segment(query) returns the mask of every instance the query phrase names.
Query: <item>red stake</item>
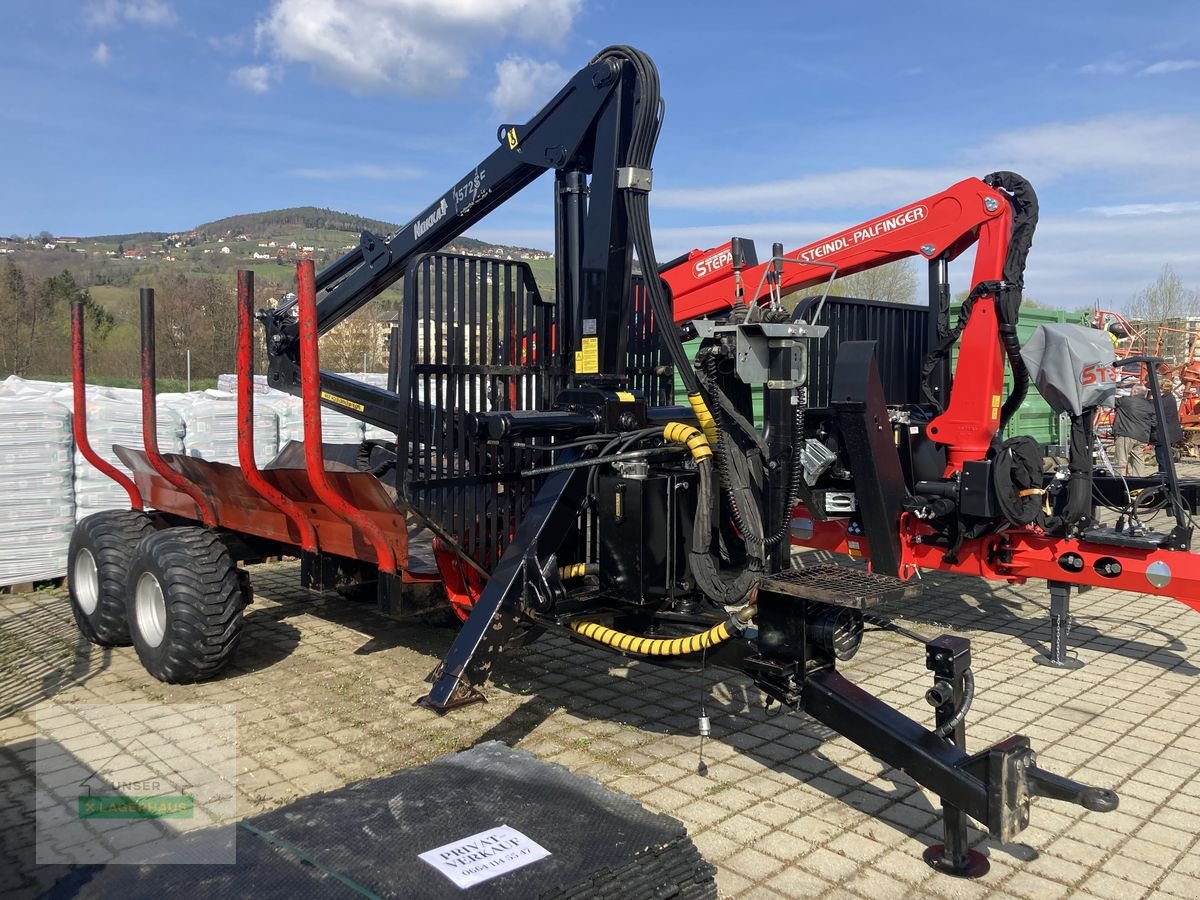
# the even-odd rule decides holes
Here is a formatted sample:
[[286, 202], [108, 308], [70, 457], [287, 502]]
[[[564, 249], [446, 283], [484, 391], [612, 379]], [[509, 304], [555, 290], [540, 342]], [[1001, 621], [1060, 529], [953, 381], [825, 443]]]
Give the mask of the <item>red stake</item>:
[[143, 442], [147, 459], [156, 472], [175, 488], [189, 497], [196, 505], [204, 524], [210, 527], [217, 527], [217, 519], [211, 504], [200, 488], [169, 465], [161, 455], [157, 438], [154, 290], [143, 287], [140, 292], [142, 336], [142, 416]]
[[253, 379], [254, 361], [253, 338], [253, 272], [239, 270], [237, 285], [238, 303], [237, 364], [238, 450], [239, 463], [247, 484], [269, 503], [285, 515], [296, 527], [302, 549], [316, 554], [318, 547], [316, 531], [309, 519], [298, 505], [267, 481], [258, 469], [254, 454], [254, 388]]
[[76, 446], [91, 465], [121, 485], [129, 496], [131, 507], [137, 511], [145, 508], [140, 492], [132, 480], [124, 473], [98, 455], [90, 444], [87, 433], [86, 408], [86, 392], [83, 311], [83, 301], [73, 301], [72, 307], [73, 401], [73, 431]]
[[338, 493], [329, 481], [324, 466], [320, 395], [320, 377], [316, 312], [314, 264], [311, 258], [297, 262], [297, 285], [299, 325], [301, 378], [301, 393], [306, 471], [315, 493], [334, 513], [365, 534], [375, 550], [379, 572], [396, 575], [396, 561], [390, 545], [379, 527]]

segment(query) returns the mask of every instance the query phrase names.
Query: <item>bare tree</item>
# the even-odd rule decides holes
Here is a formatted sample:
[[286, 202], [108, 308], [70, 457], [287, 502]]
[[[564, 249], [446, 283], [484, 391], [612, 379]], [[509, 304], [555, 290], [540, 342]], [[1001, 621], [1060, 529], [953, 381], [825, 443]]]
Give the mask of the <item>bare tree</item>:
[[158, 280], [156, 323], [159, 375], [170, 378], [184, 378], [190, 351], [192, 377], [212, 377], [234, 371], [236, 335], [236, 302], [229, 285], [221, 280], [203, 275], [187, 275], [176, 270], [160, 273]]
[[[905, 259], [835, 279], [830, 288], [829, 295], [902, 303], [917, 303], [917, 272], [912, 260]], [[789, 308], [803, 297], [821, 293], [824, 288], [823, 283], [792, 295]]]
[[321, 338], [319, 350], [322, 368], [333, 371], [348, 372], [362, 372], [365, 363], [367, 371], [373, 372], [386, 371], [386, 358], [384, 352], [387, 329], [376, 321], [377, 310], [364, 309], [357, 312], [340, 323]]
[[1194, 289], [1187, 289], [1168, 263], [1162, 267], [1154, 282], [1135, 296], [1129, 307], [1130, 318], [1155, 322], [1167, 319], [1191, 316], [1200, 314], [1200, 292]]

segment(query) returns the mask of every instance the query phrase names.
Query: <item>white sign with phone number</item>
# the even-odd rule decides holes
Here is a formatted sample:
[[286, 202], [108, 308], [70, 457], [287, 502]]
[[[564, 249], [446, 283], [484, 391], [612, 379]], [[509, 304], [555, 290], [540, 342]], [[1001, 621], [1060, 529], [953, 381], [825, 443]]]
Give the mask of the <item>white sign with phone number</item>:
[[522, 867], [551, 855], [545, 848], [513, 828], [503, 825], [496, 828], [478, 833], [419, 854], [419, 858], [439, 871], [460, 888], [466, 888]]

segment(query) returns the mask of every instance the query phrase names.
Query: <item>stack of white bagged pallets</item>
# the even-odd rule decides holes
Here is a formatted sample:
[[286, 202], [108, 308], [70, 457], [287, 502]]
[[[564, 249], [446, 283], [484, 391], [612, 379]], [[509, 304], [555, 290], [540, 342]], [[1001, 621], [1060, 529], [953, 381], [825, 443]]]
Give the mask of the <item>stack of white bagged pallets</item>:
[[[113, 388], [97, 392], [94, 397], [89, 389], [87, 409], [87, 427], [89, 443], [102, 458], [127, 474], [131, 474], [111, 449], [115, 445], [141, 450], [143, 446], [141, 399], [141, 391]], [[75, 490], [76, 518], [81, 519], [96, 512], [108, 509], [129, 508], [129, 498], [124, 488], [95, 468], [75, 449]], [[159, 450], [163, 453], [183, 453], [184, 424], [172, 398], [160, 398], [157, 404], [157, 433]]]
[[[362, 422], [328, 409], [323, 408], [321, 413], [323, 442], [327, 444], [360, 444], [364, 437], [364, 427]], [[285, 395], [274, 400], [274, 408], [278, 416], [278, 437], [279, 448], [283, 449], [289, 441], [304, 441], [302, 409], [299, 398]]]
[[[346, 377], [361, 381], [377, 388], [387, 388], [387, 375], [383, 373], [342, 373]], [[364, 439], [383, 440], [393, 442], [397, 439], [395, 434], [373, 425], [365, 424], [364, 429]]]
[[0, 531], [0, 586], [60, 577], [66, 573], [66, 556], [74, 521], [71, 456], [72, 446], [71, 419], [68, 407], [47, 400], [42, 390], [18, 391], [7, 381], [0, 392]]
[[[238, 433], [237, 404], [234, 394], [222, 391], [207, 391], [183, 395], [187, 399], [177, 407], [184, 420], [184, 452], [192, 457], [238, 465], [237, 437]], [[278, 420], [274, 407], [259, 397], [254, 407], [254, 457], [259, 466], [264, 466], [274, 458], [278, 450]]]
[[[217, 381], [217, 390], [232, 394], [236, 394], [237, 382], [237, 376], [234, 374], [223, 374], [218, 376]], [[267, 383], [267, 379], [265, 375], [253, 375], [254, 391], [259, 394], [266, 394], [272, 392]]]
[[[254, 375], [255, 391], [262, 396], [256, 397], [256, 409], [269, 405], [278, 411], [279, 426], [278, 445], [280, 449], [290, 440], [303, 441], [303, 427], [298, 398], [267, 387], [265, 375]], [[348, 443], [360, 441], [364, 438], [394, 441], [396, 435], [374, 426], [361, 423], [351, 417], [326, 409], [322, 416], [325, 443]], [[361, 373], [338, 373], [345, 377], [357, 380], [379, 388], [387, 388], [387, 373]], [[218, 389], [235, 393], [237, 385], [237, 375], [220, 375], [218, 379]]]

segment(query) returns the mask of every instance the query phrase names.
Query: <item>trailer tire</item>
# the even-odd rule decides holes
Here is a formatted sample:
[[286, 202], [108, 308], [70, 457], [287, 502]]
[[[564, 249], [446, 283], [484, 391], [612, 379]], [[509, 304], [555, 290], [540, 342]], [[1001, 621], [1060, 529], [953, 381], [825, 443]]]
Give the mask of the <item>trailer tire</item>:
[[213, 531], [198, 527], [176, 527], [153, 533], [140, 542], [128, 578], [128, 617], [130, 637], [144, 668], [158, 680], [171, 684], [192, 683], [213, 677], [227, 664], [238, 646], [242, 629], [243, 593], [235, 565], [227, 550]]
[[69, 545], [67, 565], [69, 599], [73, 615], [79, 630], [90, 643], [100, 646], [125, 646], [130, 644], [126, 599], [129, 567], [142, 538], [154, 531], [153, 523], [145, 513], [128, 510], [109, 510], [90, 515], [76, 523]]

